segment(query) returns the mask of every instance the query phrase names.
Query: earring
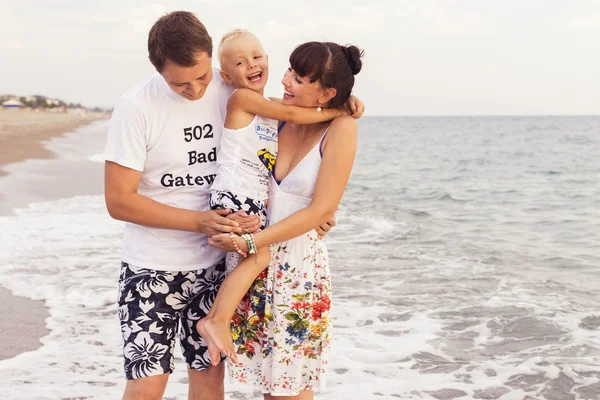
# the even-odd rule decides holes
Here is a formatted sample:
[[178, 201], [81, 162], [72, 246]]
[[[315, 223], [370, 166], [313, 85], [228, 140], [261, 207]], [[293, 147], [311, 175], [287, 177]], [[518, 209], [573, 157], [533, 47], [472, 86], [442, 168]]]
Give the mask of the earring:
[[319, 107], [318, 105], [317, 111], [320, 112], [322, 111], [321, 104], [319, 101]]

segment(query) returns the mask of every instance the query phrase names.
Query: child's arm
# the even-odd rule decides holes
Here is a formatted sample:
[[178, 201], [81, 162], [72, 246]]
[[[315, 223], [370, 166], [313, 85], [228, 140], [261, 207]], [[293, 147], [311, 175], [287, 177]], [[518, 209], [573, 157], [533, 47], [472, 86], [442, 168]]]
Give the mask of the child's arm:
[[355, 119], [360, 119], [363, 114], [365, 110], [365, 106], [363, 102], [357, 97], [353, 95], [351, 95], [347, 103], [349, 108], [351, 112], [351, 116]]
[[[346, 104], [349, 109], [348, 115], [349, 114], [355, 119], [360, 119], [365, 111], [365, 106], [363, 102], [357, 97], [352, 94]], [[269, 97], [270, 100], [281, 104], [281, 98]]]
[[[308, 206], [264, 230], [254, 234], [255, 242], [258, 248], [285, 241], [299, 236], [314, 229], [315, 225], [324, 224], [336, 210], [342, 197], [348, 181], [356, 152], [358, 131], [356, 123], [350, 116], [334, 119], [331, 125], [323, 151], [323, 156], [312, 200]], [[235, 251], [228, 234], [214, 235], [210, 240], [210, 244], [221, 248], [227, 251]], [[247, 251], [247, 244], [243, 239], [236, 237], [237, 243], [242, 250]]]
[[233, 110], [261, 116], [272, 119], [300, 124], [309, 124], [329, 121], [339, 116], [345, 115], [349, 115], [350, 111], [343, 109], [330, 109], [322, 108], [322, 111], [317, 111], [317, 108], [312, 108], [284, 105], [279, 102], [268, 100], [258, 93], [246, 88], [241, 88], [233, 93], [228, 102], [228, 113]]

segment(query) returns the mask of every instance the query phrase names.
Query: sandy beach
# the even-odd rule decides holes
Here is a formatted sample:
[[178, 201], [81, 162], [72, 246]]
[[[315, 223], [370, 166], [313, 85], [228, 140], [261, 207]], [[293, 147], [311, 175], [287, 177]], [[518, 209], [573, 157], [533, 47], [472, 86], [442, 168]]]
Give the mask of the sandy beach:
[[5, 316], [0, 323], [0, 335], [3, 339], [0, 343], [0, 360], [13, 357], [23, 352], [33, 350], [41, 346], [40, 338], [48, 333], [44, 321], [48, 313], [42, 301], [33, 301], [24, 297], [16, 296], [12, 295], [10, 291], [0, 287], [0, 301], [3, 305], [2, 309]]
[[[79, 127], [109, 117], [102, 113], [89, 113], [85, 115], [76, 115], [65, 113], [58, 113], [38, 112], [31, 110], [4, 110], [0, 109], [0, 180], [4, 180], [8, 183], [0, 186], [0, 214], [5, 213], [14, 206], [25, 206], [28, 200], [27, 193], [21, 193], [20, 188], [16, 188], [11, 194], [8, 189], [15, 186], [10, 182], [11, 177], [5, 169], [7, 164], [15, 163], [28, 159], [41, 159], [53, 157], [52, 152], [44, 146], [45, 141], [50, 139], [73, 131]], [[46, 335], [48, 331], [45, 326], [45, 319], [48, 313], [42, 301], [33, 301], [24, 297], [15, 296], [9, 291], [0, 286], [0, 301], [4, 317], [0, 321], [0, 335], [3, 339], [0, 343], [0, 360], [13, 357], [23, 352], [33, 350], [41, 346], [40, 338]]]
[[3, 165], [20, 161], [26, 159], [32, 159], [48, 158], [52, 156], [51, 152], [43, 146], [43, 141], [72, 131], [80, 126], [88, 124], [99, 119], [107, 118], [106, 113], [88, 113], [84, 115], [78, 115], [66, 113], [53, 113], [29, 110], [4, 110], [0, 108], [0, 155], [0, 175], [7, 173], [1, 169]]

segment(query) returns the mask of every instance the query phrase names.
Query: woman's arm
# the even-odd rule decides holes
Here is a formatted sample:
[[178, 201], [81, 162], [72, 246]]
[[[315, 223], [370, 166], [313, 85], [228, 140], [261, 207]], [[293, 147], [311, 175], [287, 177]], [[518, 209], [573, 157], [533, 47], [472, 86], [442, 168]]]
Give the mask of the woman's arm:
[[331, 120], [339, 116], [346, 115], [350, 112], [340, 109], [329, 109], [323, 108], [321, 112], [314, 108], [310, 108], [286, 105], [274, 101], [268, 100], [258, 93], [246, 88], [241, 88], [233, 93], [228, 102], [228, 115], [231, 111], [244, 112], [250, 114], [259, 115], [267, 118], [299, 124], [309, 124], [323, 122]]
[[[308, 206], [260, 232], [254, 234], [255, 241], [257, 248], [263, 247], [292, 239], [312, 230], [317, 225], [325, 223], [337, 209], [347, 184], [351, 171], [356, 151], [358, 134], [356, 122], [350, 116], [343, 116], [335, 119], [332, 123], [323, 146], [323, 156], [312, 200]], [[210, 241], [211, 245], [220, 247], [227, 251], [235, 251], [228, 234], [212, 236]], [[247, 250], [246, 242], [238, 237], [238, 244], [242, 250]]]

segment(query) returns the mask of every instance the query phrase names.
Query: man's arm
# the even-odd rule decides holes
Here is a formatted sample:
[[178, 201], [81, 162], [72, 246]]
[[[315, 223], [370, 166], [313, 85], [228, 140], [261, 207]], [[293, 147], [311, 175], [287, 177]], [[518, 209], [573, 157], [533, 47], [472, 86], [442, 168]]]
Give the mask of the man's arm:
[[201, 212], [173, 207], [160, 203], [138, 193], [137, 192], [142, 172], [122, 166], [113, 162], [105, 161], [105, 200], [109, 214], [115, 219], [158, 228], [179, 230], [202, 233], [209, 236], [223, 232], [241, 232], [242, 230], [237, 222], [223, 217], [229, 214], [230, 210], [205, 211]]
[[109, 214], [115, 219], [153, 227], [203, 233], [209, 236], [221, 232], [240, 232], [236, 222], [225, 218], [229, 210], [199, 212], [172, 207], [162, 204], [138, 193], [138, 189], [147, 156], [147, 144], [148, 140], [147, 122], [145, 114], [135, 101], [130, 96], [122, 96], [113, 111], [109, 125], [107, 141], [104, 154], [106, 159], [105, 168], [105, 200]]

